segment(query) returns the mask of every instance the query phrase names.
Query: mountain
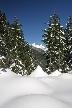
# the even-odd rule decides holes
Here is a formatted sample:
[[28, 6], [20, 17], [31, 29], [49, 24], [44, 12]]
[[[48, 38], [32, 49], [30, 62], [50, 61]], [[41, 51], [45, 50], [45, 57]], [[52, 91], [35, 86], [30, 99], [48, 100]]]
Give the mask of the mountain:
[[43, 47], [41, 43], [41, 45], [36, 45], [34, 42], [31, 46], [30, 44], [30, 47], [36, 58], [38, 62], [38, 66], [39, 64], [44, 71], [45, 71], [46, 66], [47, 62], [44, 55], [43, 55], [47, 49], [46, 47], [45, 49], [44, 45]]
[[33, 47], [37, 49], [39, 49], [43, 51], [46, 51], [48, 49], [42, 45], [43, 44], [37, 45], [34, 43], [33, 42], [32, 47]]

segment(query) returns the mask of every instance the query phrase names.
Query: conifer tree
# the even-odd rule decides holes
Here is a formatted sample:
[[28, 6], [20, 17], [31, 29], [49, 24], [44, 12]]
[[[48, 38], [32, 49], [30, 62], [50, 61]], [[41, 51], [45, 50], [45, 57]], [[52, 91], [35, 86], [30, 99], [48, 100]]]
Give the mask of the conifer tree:
[[25, 65], [26, 73], [24, 74], [28, 75], [31, 74], [32, 71], [36, 69], [37, 65], [37, 59], [35, 57], [34, 53], [32, 51], [31, 47], [30, 47], [28, 42], [26, 42], [25, 49]]
[[68, 69], [69, 71], [72, 70], [72, 16], [71, 14], [68, 18], [68, 22], [67, 22], [65, 30], [66, 40], [66, 49], [67, 49], [65, 53], [67, 65], [68, 65]]
[[6, 17], [5, 13], [4, 13], [0, 11], [0, 57], [4, 56], [3, 59], [0, 60], [0, 67], [4, 67], [5, 66], [5, 62], [6, 52], [6, 46], [5, 48], [6, 44], [5, 41], [7, 33], [7, 28], [6, 24], [7, 20], [6, 22]]
[[23, 25], [19, 24], [17, 17], [16, 19], [16, 16], [13, 24], [11, 24], [11, 38], [12, 36], [11, 41], [11, 48], [10, 52], [12, 56], [12, 62], [16, 64], [12, 67], [13, 71], [15, 71], [17, 73], [22, 70], [19, 68], [22, 68], [18, 65], [22, 65], [23, 67], [22, 60], [23, 58], [21, 57], [24, 57], [24, 38], [23, 33], [21, 27]]
[[6, 30], [6, 16], [4, 12], [3, 14], [0, 10], [0, 55], [3, 56], [1, 55], [5, 56], [5, 42]]
[[61, 27], [60, 20], [60, 19], [56, 13], [56, 11], [53, 12], [55, 13], [51, 16], [50, 17], [48, 23], [46, 23], [48, 26], [48, 28], [42, 31], [44, 31], [45, 32], [43, 36], [41, 37], [45, 38], [41, 41], [43, 42], [44, 42], [44, 43], [48, 49], [46, 53], [47, 65], [47, 67], [46, 68], [48, 73], [50, 73], [56, 70], [59, 70], [60, 72], [60, 68], [62, 72], [65, 72], [66, 64], [64, 53], [65, 49], [65, 43], [64, 30], [62, 25]]
[[27, 74], [29, 74], [35, 69], [36, 65], [35, 59], [33, 58], [31, 50], [29, 46], [28, 42], [25, 41], [23, 32], [21, 27], [22, 27], [21, 23], [20, 25], [17, 18], [15, 17], [14, 23], [12, 24], [11, 25], [11, 36], [12, 36], [11, 40], [11, 44], [12, 48], [11, 48], [10, 52], [12, 56], [12, 61], [14, 65], [12, 65], [12, 70], [16, 72], [17, 73], [22, 73], [22, 75], [25, 74], [29, 75]]
[[6, 46], [5, 44], [6, 54], [6, 58], [5, 65], [6, 63], [6, 68], [9, 68], [11, 64], [11, 58], [12, 56], [10, 52], [12, 47], [11, 41], [12, 37], [11, 32], [11, 26], [9, 21], [7, 21], [6, 24], [6, 35], [5, 42]]
[[29, 43], [25, 41], [24, 36], [22, 29], [22, 25], [20, 24], [19, 23], [17, 18], [15, 17], [14, 21], [11, 25], [10, 22], [6, 20], [6, 16], [4, 12], [3, 14], [0, 10], [0, 67], [11, 68], [11, 70], [17, 73], [19, 73], [23, 75], [27, 74], [28, 75], [36, 68], [37, 64], [37, 62], [33, 53], [32, 54], [32, 50], [30, 48]]

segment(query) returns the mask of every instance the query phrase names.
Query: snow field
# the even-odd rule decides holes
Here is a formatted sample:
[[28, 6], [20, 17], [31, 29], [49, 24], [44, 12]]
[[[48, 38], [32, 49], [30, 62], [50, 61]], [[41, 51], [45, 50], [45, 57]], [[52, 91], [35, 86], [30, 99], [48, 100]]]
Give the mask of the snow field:
[[52, 73], [52, 75], [48, 75], [44, 72], [43, 71], [39, 65], [37, 68], [37, 69], [28, 76], [20, 76], [16, 74], [11, 71], [9, 70], [11, 69], [6, 69], [6, 72], [1, 71], [3, 69], [0, 69], [0, 104], [0, 108], [72, 108], [72, 83], [71, 85], [72, 79], [72, 75], [68, 74], [69, 73], [59, 74], [61, 72], [55, 71], [57, 72]]
[[52, 97], [51, 97], [44, 95], [29, 95], [27, 96], [23, 96], [15, 98], [12, 100], [8, 102], [10, 103], [8, 103], [4, 106], [1, 108], [68, 108], [70, 107], [66, 104]]

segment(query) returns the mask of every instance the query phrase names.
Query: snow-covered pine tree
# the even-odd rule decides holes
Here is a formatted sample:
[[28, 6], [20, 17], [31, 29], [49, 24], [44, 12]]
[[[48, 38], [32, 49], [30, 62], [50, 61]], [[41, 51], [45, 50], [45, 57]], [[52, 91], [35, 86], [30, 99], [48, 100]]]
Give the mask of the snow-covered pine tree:
[[[4, 61], [5, 62], [4, 60], [6, 56], [6, 46], [5, 48], [6, 44], [5, 41], [6, 37], [7, 33], [6, 35], [7, 30], [5, 29], [7, 28], [6, 25], [7, 20], [6, 22], [6, 17], [5, 13], [4, 13], [0, 11], [0, 59], [1, 57], [0, 63], [0, 67], [4, 67], [5, 65]], [[4, 59], [1, 58], [2, 56], [3, 58]]]
[[68, 18], [68, 19], [65, 30], [66, 40], [66, 49], [67, 49], [65, 53], [67, 65], [68, 65], [68, 69], [69, 71], [72, 70], [72, 16], [71, 14]]
[[11, 55], [10, 51], [12, 47], [11, 41], [12, 37], [11, 32], [11, 26], [9, 21], [7, 21], [6, 24], [6, 32], [5, 43], [5, 47], [6, 51], [5, 49], [6, 53], [6, 61], [5, 62], [6, 68], [9, 68], [11, 64], [11, 59], [12, 55]]
[[22, 63], [22, 59], [24, 59], [24, 54], [25, 56], [24, 49], [25, 44], [24, 41], [24, 36], [22, 31], [22, 27], [21, 29], [22, 25], [20, 24], [19, 24], [18, 20], [15, 16], [14, 22], [15, 23], [11, 24], [11, 37], [12, 37], [10, 41], [11, 41], [11, 44], [10, 55], [12, 55], [11, 59], [13, 60], [11, 60], [12, 64], [10, 67], [11, 67], [13, 71], [17, 73], [22, 72], [23, 67], [24, 69], [24, 64]]
[[26, 73], [24, 74], [28, 75], [31, 74], [32, 71], [36, 69], [37, 65], [37, 59], [35, 57], [34, 53], [33, 53], [31, 48], [28, 42], [26, 42], [25, 49], [24, 48], [25, 56], [25, 65]]
[[4, 12], [3, 14], [0, 10], [0, 55], [3, 56], [1, 55], [5, 56], [5, 42], [6, 30], [6, 16]]
[[65, 39], [64, 34], [65, 36], [63, 26], [61, 26], [60, 21], [60, 19], [56, 13], [56, 11], [53, 12], [55, 13], [51, 16], [50, 17], [48, 23], [44, 23], [48, 25], [48, 28], [42, 31], [45, 32], [42, 37], [45, 38], [41, 41], [43, 42], [44, 42], [44, 43], [48, 49], [46, 52], [47, 65], [46, 69], [48, 74], [49, 73], [50, 73], [56, 70], [60, 70], [59, 71], [61, 70], [61, 72], [65, 72], [66, 63], [64, 54], [65, 48]]
[[22, 29], [22, 25], [20, 24], [19, 23], [17, 18], [15, 17], [14, 23], [12, 24], [11, 25], [11, 38], [12, 36], [11, 40], [11, 44], [12, 48], [11, 48], [10, 52], [12, 56], [12, 58], [11, 56], [13, 64], [10, 66], [14, 72], [19, 73], [21, 73], [23, 75], [27, 74], [27, 75], [31, 73], [35, 68], [36, 66], [36, 62], [32, 55], [31, 49], [30, 48], [28, 42], [25, 41], [24, 36]]

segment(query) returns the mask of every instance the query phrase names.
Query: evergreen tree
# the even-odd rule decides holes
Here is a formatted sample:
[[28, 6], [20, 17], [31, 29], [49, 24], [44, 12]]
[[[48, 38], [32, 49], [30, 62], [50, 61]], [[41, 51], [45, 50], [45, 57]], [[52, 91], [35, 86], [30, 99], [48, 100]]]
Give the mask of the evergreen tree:
[[6, 16], [4, 12], [3, 14], [0, 10], [0, 67], [11, 68], [11, 70], [17, 73], [19, 73], [23, 75], [27, 74], [28, 75], [36, 68], [37, 64], [37, 62], [33, 53], [31, 49], [30, 48], [29, 43], [25, 41], [24, 36], [22, 29], [22, 25], [20, 24], [19, 23], [17, 18], [15, 16], [14, 23], [10, 24], [10, 22], [6, 20]]
[[1, 55], [5, 56], [6, 55], [5, 50], [5, 42], [6, 30], [6, 16], [4, 12], [3, 14], [0, 10], [0, 55], [3, 56]]
[[67, 65], [68, 65], [68, 70], [72, 70], [72, 16], [71, 14], [68, 18], [68, 22], [67, 22], [65, 30], [66, 40], [66, 49], [67, 49], [65, 53]]
[[17, 73], [19, 73], [21, 70], [22, 68], [18, 65], [22, 65], [23, 68], [22, 60], [24, 57], [24, 45], [25, 47], [24, 42], [24, 38], [23, 34], [22, 29], [21, 30], [22, 25], [18, 23], [18, 18], [17, 20], [16, 16], [13, 24], [11, 24], [11, 38], [12, 36], [11, 41], [11, 46], [10, 53], [12, 56], [12, 63], [14, 64], [15, 62], [15, 64], [12, 68], [12, 70], [16, 72]]
[[41, 41], [43, 42], [44, 42], [44, 43], [48, 49], [46, 53], [47, 65], [47, 67], [46, 68], [48, 73], [50, 73], [58, 69], [60, 72], [60, 68], [62, 72], [65, 72], [66, 64], [64, 53], [65, 49], [65, 39], [64, 34], [65, 36], [64, 31], [64, 30], [60, 23], [60, 19], [57, 15], [55, 10], [54, 13], [52, 16], [50, 16], [48, 23], [46, 23], [48, 26], [48, 28], [42, 31], [44, 31], [45, 32], [43, 36], [41, 37], [45, 38]]
[[17, 20], [16, 16], [13, 24], [11, 24], [11, 36], [12, 36], [11, 40], [11, 44], [12, 48], [11, 48], [10, 52], [12, 56], [12, 61], [14, 65], [11, 66], [13, 71], [15, 71], [17, 73], [22, 73], [22, 75], [24, 74], [28, 74], [27, 75], [31, 73], [34, 69], [36, 67], [35, 63], [36, 63], [34, 58], [33, 58], [31, 50], [29, 46], [28, 42], [25, 41], [22, 29], [22, 27], [21, 29], [22, 25], [18, 23], [18, 18]]
[[9, 21], [7, 21], [6, 26], [6, 32], [5, 45], [6, 43], [5, 47], [6, 51], [5, 49], [6, 53], [6, 58], [5, 65], [6, 63], [6, 68], [9, 68], [11, 64], [11, 58], [12, 56], [10, 52], [12, 48], [12, 44], [11, 41], [12, 37], [11, 32], [11, 25]]
[[[5, 66], [5, 57], [6, 57], [6, 43], [5, 44], [6, 36], [7, 36], [7, 25], [6, 24], [8, 22], [6, 21], [6, 15], [5, 15], [6, 14], [0, 11], [0, 57], [1, 59], [0, 59], [0, 67], [7, 67]], [[4, 56], [4, 57], [3, 57]], [[3, 57], [3, 58], [2, 57]]]
[[37, 59], [36, 59], [34, 54], [31, 48], [32, 47], [30, 47], [28, 42], [26, 42], [25, 55], [25, 69], [27, 70], [25, 74], [27, 74], [27, 75], [31, 74], [32, 71], [36, 69], [37, 65]]

